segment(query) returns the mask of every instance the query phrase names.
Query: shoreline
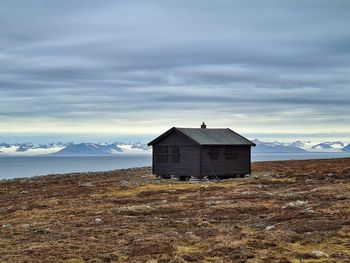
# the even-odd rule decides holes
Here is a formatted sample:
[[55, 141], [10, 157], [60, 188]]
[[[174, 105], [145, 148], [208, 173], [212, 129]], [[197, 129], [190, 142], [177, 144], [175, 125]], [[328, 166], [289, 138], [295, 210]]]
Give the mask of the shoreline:
[[120, 173], [121, 172], [131, 172], [141, 170], [151, 170], [151, 166], [146, 166], [142, 167], [138, 167], [126, 168], [112, 170], [102, 171], [81, 172], [63, 173], [56, 173], [44, 175], [40, 175], [27, 177], [20, 177], [16, 178], [2, 179], [0, 177], [0, 183], [3, 181], [10, 181], [15, 180], [13, 181], [30, 180], [36, 180], [54, 178], [56, 179], [60, 177], [78, 177], [87, 176], [85, 177], [94, 176], [109, 176]]
[[[26, 176], [22, 177], [6, 178], [1, 178], [0, 176], [0, 182], [2, 181], [17, 180], [23, 180], [36, 178], [49, 177], [71, 176], [80, 176], [86, 174], [84, 175], [100, 174], [111, 173], [115, 173], [121, 170], [144, 169], [151, 169], [151, 165], [146, 165], [144, 166], [139, 166], [126, 168], [114, 169], [95, 171], [72, 172], [55, 173], [51, 173], [40, 175]], [[350, 161], [350, 156], [348, 157], [336, 157], [326, 158], [304, 159], [298, 159], [276, 160], [253, 161], [252, 160], [252, 164], [261, 163], [281, 162], [296, 161], [311, 161], [326, 160], [347, 159]], [[18, 156], [14, 157], [18, 159]], [[61, 156], [58, 157], [61, 158]], [[82, 156], [85, 157], [87, 156]]]

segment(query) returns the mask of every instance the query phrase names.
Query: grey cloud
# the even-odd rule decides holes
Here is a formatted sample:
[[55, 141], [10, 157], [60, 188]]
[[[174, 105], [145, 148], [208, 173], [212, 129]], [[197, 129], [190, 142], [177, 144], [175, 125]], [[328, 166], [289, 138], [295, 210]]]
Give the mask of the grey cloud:
[[[273, 126], [275, 120], [284, 121], [286, 129], [312, 122], [327, 125], [334, 125], [343, 121], [343, 129], [350, 130], [348, 112], [350, 92], [350, 33], [348, 29], [350, 5], [348, 1], [219, 1], [83, 1], [5, 0], [0, 2], [0, 121], [45, 118], [69, 123], [78, 120], [94, 123], [101, 121], [145, 119], [160, 123], [166, 122], [169, 115], [181, 117], [186, 124], [196, 120], [198, 116], [208, 116], [213, 123], [223, 124], [231, 115], [241, 116], [242, 125], [246, 125], [247, 116], [259, 128], [262, 116], [266, 115], [266, 122]], [[288, 111], [298, 117], [298, 123]]]

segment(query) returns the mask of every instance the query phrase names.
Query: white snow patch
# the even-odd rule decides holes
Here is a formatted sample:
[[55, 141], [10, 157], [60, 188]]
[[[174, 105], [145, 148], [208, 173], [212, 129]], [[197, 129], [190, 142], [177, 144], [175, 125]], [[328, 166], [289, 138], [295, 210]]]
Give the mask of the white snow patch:
[[[118, 144], [120, 145], [116, 145], [123, 151], [122, 153], [127, 154], [149, 154], [151, 153], [151, 149], [150, 148], [146, 150], [139, 148], [134, 148], [132, 144]], [[121, 152], [116, 152], [120, 154]]]
[[24, 151], [18, 151], [17, 153], [17, 149], [20, 147], [18, 146], [12, 146], [8, 148], [4, 147], [0, 147], [0, 155], [19, 156], [29, 156], [42, 155], [55, 153], [64, 148], [63, 146], [57, 146], [46, 148], [29, 148], [28, 150]]

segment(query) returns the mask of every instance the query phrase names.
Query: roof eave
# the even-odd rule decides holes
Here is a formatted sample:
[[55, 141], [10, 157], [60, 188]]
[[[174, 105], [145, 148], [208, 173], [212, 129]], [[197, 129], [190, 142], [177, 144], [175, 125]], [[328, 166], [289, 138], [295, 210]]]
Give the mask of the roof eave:
[[229, 128], [226, 128], [235, 134], [243, 138], [249, 142], [250, 143], [245, 145], [249, 145], [254, 147], [257, 145], [251, 141], [240, 134], [236, 133], [236, 132]]
[[176, 131], [189, 140], [195, 144], [200, 145], [198, 146], [202, 145], [197, 141], [193, 139], [175, 127], [172, 127], [172, 128], [168, 130], [153, 140], [146, 145], [151, 146], [153, 145], [165, 137], [169, 134], [174, 131]]
[[175, 127], [173, 127], [171, 128], [162, 134], [157, 137], [146, 145], [151, 146], [166, 136], [170, 133], [175, 130]]

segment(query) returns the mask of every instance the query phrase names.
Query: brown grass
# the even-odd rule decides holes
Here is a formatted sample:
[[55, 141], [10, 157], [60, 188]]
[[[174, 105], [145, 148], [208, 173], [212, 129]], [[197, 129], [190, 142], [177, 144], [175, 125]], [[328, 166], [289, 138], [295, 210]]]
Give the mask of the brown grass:
[[[249, 178], [229, 180], [216, 183], [181, 183], [169, 180], [159, 182], [154, 179], [148, 168], [130, 169], [103, 173], [81, 174], [40, 177], [28, 179], [0, 181], [0, 262], [187, 262], [350, 262], [350, 159], [265, 162], [253, 163], [253, 176]], [[79, 182], [91, 182], [95, 187], [79, 187]], [[316, 257], [314, 251], [324, 251], [324, 256]]]

